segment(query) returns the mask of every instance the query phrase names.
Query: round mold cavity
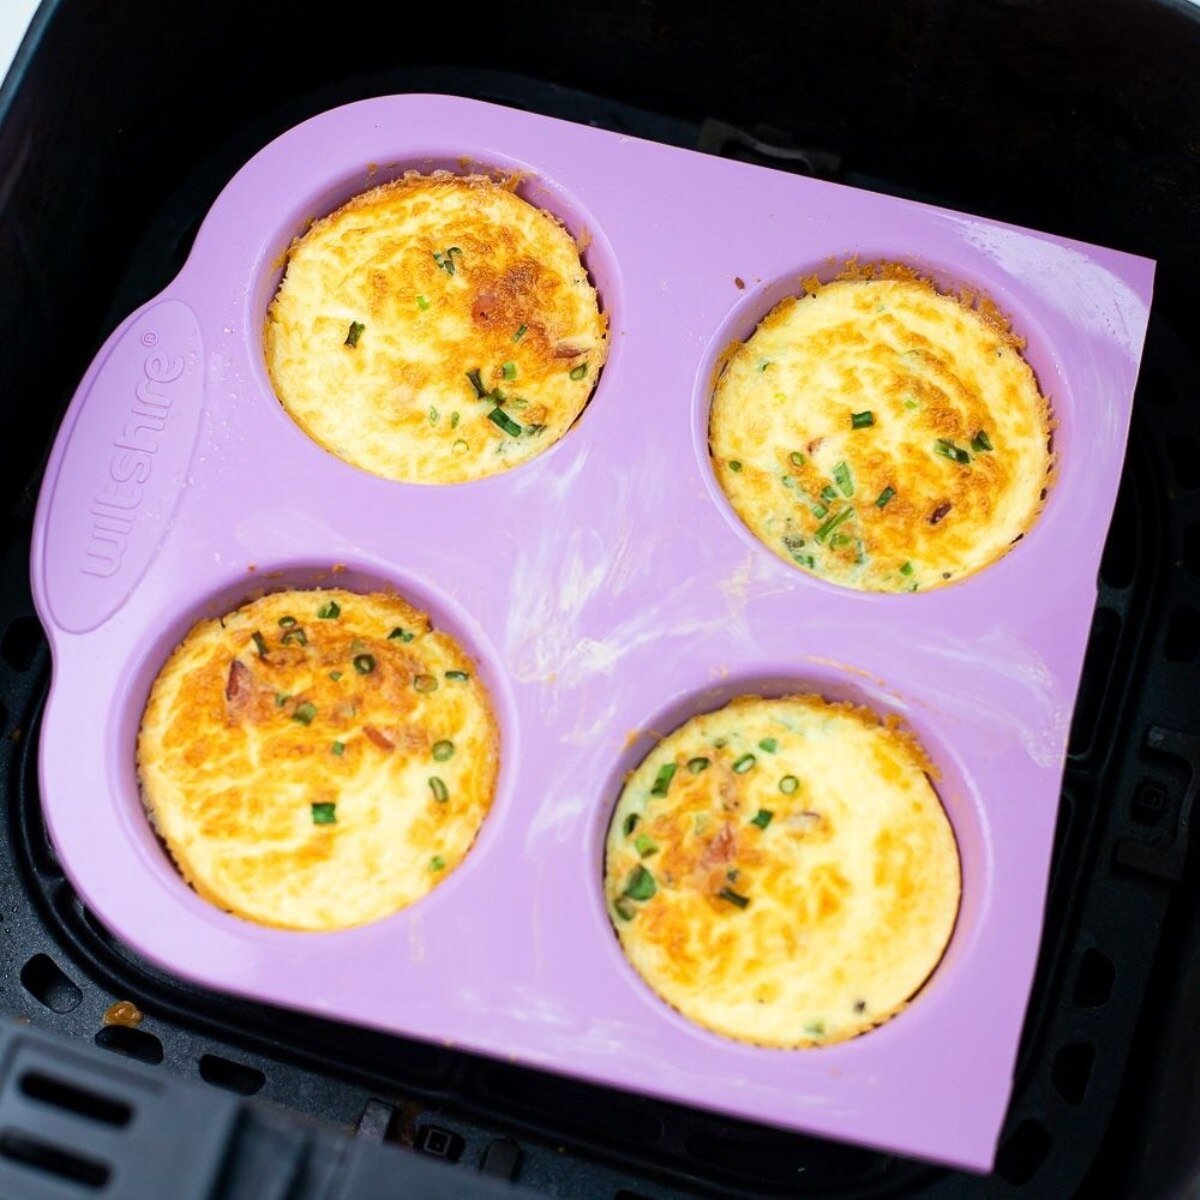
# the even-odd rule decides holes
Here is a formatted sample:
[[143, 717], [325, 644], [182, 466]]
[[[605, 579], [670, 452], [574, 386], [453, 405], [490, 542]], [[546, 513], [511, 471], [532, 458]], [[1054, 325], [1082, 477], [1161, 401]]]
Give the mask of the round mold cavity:
[[943, 955], [922, 985], [897, 1015], [847, 1041], [807, 1048], [832, 1055], [869, 1037], [875, 1042], [903, 1028], [907, 1014], [929, 996], [952, 989], [956, 979], [967, 972], [991, 891], [990, 829], [983, 801], [964, 762], [937, 730], [932, 715], [906, 704], [898, 689], [849, 668], [809, 662], [792, 671], [751, 668], [696, 691], [678, 694], [638, 723], [638, 735], [629, 739], [601, 786], [585, 841], [585, 870], [590, 878], [589, 909], [598, 940], [614, 974], [636, 992], [649, 1013], [713, 1045], [766, 1055], [794, 1054], [795, 1048], [761, 1046], [725, 1036], [690, 1020], [657, 994], [626, 957], [608, 913], [604, 895], [605, 844], [610, 823], [627, 776], [646, 758], [657, 743], [695, 716], [719, 709], [735, 698], [748, 695], [768, 697], [815, 694], [833, 702], [846, 702], [869, 708], [883, 718], [897, 717], [905, 730], [916, 736], [937, 773], [930, 781], [950, 821], [960, 860], [961, 894], [955, 924]]
[[[1017, 290], [1020, 283], [994, 269], [965, 273], [919, 255], [860, 250], [831, 261], [801, 263], [742, 297], [734, 304], [704, 349], [693, 388], [692, 417], [693, 445], [709, 495], [737, 535], [795, 580], [842, 595], [851, 594], [870, 602], [914, 603], [987, 576], [1016, 555], [1035, 539], [1042, 540], [1047, 526], [1053, 527], [1065, 481], [1072, 472], [1071, 444], [1077, 406], [1052, 342]], [[953, 296], [965, 290], [989, 299], [1011, 320], [1013, 333], [1027, 341], [1021, 355], [1032, 369], [1040, 392], [1050, 408], [1050, 443], [1053, 454], [1053, 466], [1044, 503], [1032, 525], [1007, 552], [970, 575], [933, 588], [911, 593], [869, 591], [830, 581], [804, 569], [785, 563], [752, 532], [735, 510], [716, 478], [709, 446], [709, 420], [714, 391], [728, 355], [753, 334], [763, 319], [784, 299], [803, 294], [803, 280], [814, 276], [828, 283], [851, 261], [893, 263], [911, 268], [934, 284], [938, 291]]]
[[381, 591], [396, 593], [427, 614], [433, 627], [454, 637], [472, 661], [489, 694], [500, 735], [500, 764], [492, 805], [462, 863], [439, 884], [412, 904], [368, 924], [374, 925], [403, 918], [411, 910], [428, 911], [445, 898], [488, 850], [498, 831], [497, 813], [506, 807], [517, 773], [517, 709], [510, 683], [497, 652], [467, 612], [424, 580], [369, 564], [351, 563], [325, 566], [297, 561], [262, 565], [253, 575], [240, 574], [212, 588], [165, 622], [159, 634], [140, 645], [123, 672], [106, 731], [108, 785], [118, 800], [118, 809], [125, 832], [158, 885], [210, 920], [231, 922], [237, 929], [251, 929], [264, 936], [335, 936], [352, 933], [363, 925], [322, 932], [279, 929], [237, 917], [206, 901], [185, 882], [167, 848], [150, 823], [142, 803], [136, 765], [136, 742], [149, 692], [168, 656], [197, 621], [222, 615], [265, 594], [291, 589], [337, 588], [362, 593]]
[[317, 220], [329, 214], [362, 193], [414, 171], [424, 174], [442, 170], [456, 175], [486, 175], [498, 181], [516, 178], [515, 194], [558, 219], [576, 241], [586, 273], [596, 291], [600, 312], [607, 318], [608, 350], [605, 363], [596, 377], [589, 399], [572, 425], [559, 440], [517, 467], [488, 476], [445, 485], [383, 479], [394, 486], [482, 486], [542, 460], [559, 451], [609, 389], [611, 380], [618, 370], [624, 339], [618, 336], [624, 307], [621, 273], [610, 241], [588, 209], [560, 183], [541, 172], [536, 165], [503, 153], [441, 148], [414, 151], [386, 164], [368, 164], [354, 174], [315, 184], [312, 191], [294, 200], [281, 213], [275, 232], [254, 262], [245, 291], [246, 302], [241, 319], [247, 358], [261, 398], [266, 401], [283, 428], [305, 446], [371, 478], [382, 478], [328, 451], [301, 429], [278, 399], [266, 366], [263, 342], [266, 314], [283, 278], [288, 248]]

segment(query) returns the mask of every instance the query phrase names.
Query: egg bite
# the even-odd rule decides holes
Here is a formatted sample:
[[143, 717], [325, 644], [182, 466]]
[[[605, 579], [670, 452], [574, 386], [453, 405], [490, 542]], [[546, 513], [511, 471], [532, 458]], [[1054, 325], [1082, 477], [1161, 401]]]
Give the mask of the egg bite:
[[607, 324], [575, 240], [558, 219], [515, 194], [515, 182], [440, 172], [412, 173], [363, 193], [314, 224], [293, 243], [263, 331], [266, 365], [276, 394], [286, 411], [311, 438], [346, 462], [389, 479], [417, 483], [453, 483], [486, 477], [528, 461], [561, 439], [587, 405], [607, 355]]
[[900, 1013], [938, 965], [955, 925], [961, 892], [960, 861], [951, 825], [930, 781], [930, 767], [917, 740], [863, 708], [801, 694], [781, 698], [739, 697], [716, 711], [693, 717], [659, 743], [627, 778], [607, 834], [604, 887], [610, 916], [626, 958], [654, 991], [688, 1019], [726, 1037], [778, 1048], [825, 1046], [860, 1034]]
[[717, 479], [737, 514], [760, 541], [786, 562], [837, 584], [876, 592], [923, 592], [969, 576], [1001, 557], [1029, 530], [1041, 510], [1052, 475], [1051, 413], [1018, 339], [992, 304], [978, 298], [943, 295], [931, 282], [902, 267], [881, 267], [823, 284], [808, 280], [806, 295], [784, 299], [728, 357], [715, 386], [710, 415], [710, 448]]
[[452, 636], [432, 628], [427, 616], [396, 595], [321, 589], [274, 592], [193, 627], [157, 674], [145, 709], [137, 745], [137, 768], [145, 810], [184, 877], [201, 896], [220, 908], [260, 924], [298, 930], [334, 930], [378, 920], [414, 903], [448, 877], [467, 855], [493, 800], [499, 764], [499, 733], [490, 697], [471, 660]]

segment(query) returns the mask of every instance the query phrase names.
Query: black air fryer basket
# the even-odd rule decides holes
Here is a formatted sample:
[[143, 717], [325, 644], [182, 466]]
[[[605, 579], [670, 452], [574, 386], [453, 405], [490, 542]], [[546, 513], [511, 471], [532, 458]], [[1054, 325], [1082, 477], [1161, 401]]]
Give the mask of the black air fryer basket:
[[[0, 1101], [0, 1196], [250, 1199], [516, 1196], [645, 1200], [703, 1197], [958, 1198], [1184, 1197], [1200, 1172], [1200, 880], [1187, 842], [1200, 761], [1200, 9], [1178, 0], [899, 0], [834, 4], [657, 0], [545, 5], [516, 0], [481, 11], [436, 4], [160, 3], [147, 0], [45, 0], [0, 95], [0, 711], [5, 817], [0, 835], [0, 1007], [7, 1016]], [[65, 880], [45, 833], [38, 794], [37, 743], [50, 663], [27, 585], [32, 507], [50, 443], [75, 384], [108, 331], [176, 274], [206, 209], [235, 170], [268, 140], [311, 114], [367, 95], [417, 91], [461, 94], [729, 157], [937, 203], [1128, 250], [1159, 260], [1156, 294], [1119, 499], [1100, 574], [1088, 655], [1070, 739], [1043, 944], [1007, 1121], [993, 1175], [980, 1177], [754, 1126], [207, 993], [152, 969], [102, 929]], [[113, 1002], [133, 1001], [146, 1015], [136, 1028], [104, 1021]]]

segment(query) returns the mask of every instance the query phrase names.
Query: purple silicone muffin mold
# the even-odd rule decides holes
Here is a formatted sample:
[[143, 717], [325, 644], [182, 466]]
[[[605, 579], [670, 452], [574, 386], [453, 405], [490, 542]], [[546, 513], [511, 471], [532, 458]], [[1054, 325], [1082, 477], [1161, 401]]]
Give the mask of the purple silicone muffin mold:
[[[52, 840], [84, 902], [130, 947], [178, 976], [253, 999], [460, 1047], [745, 1118], [983, 1170], [992, 1164], [1036, 957], [1066, 742], [1095, 594], [1095, 577], [1119, 477], [1154, 273], [1152, 263], [1114, 251], [449, 96], [381, 97], [329, 112], [286, 133], [247, 164], [216, 200], [177, 279], [116, 329], [81, 383], [50, 457], [36, 519], [31, 575], [55, 662], [39, 752], [43, 800]], [[602, 904], [602, 838], [623, 777], [658, 735], [738, 694], [809, 690], [900, 716], [930, 753], [963, 860], [963, 900], [944, 960], [907, 1010], [857, 1040], [807, 1051], [767, 1049], [720, 1038], [660, 1002], [625, 961]], [[367, 926], [323, 935], [265, 929], [216, 910], [184, 885], [142, 813], [132, 752], [153, 674], [191, 623], [271, 587], [395, 587], [463, 642], [491, 688], [501, 729], [502, 763], [495, 804], [471, 853], [451, 878], [409, 909]], [[1056, 417], [1057, 480], [1038, 523], [1008, 556], [953, 587], [905, 596], [852, 592], [782, 563], [743, 528], [717, 486], [707, 455], [708, 406], [716, 358], [821, 262], [852, 256], [902, 260], [989, 295], [1011, 316]], [[309, 221], [384, 178], [434, 168], [520, 170], [523, 192], [588, 242], [585, 258], [610, 320], [611, 353], [587, 410], [559, 444], [512, 471], [471, 483], [435, 487], [386, 481], [342, 463], [307, 438], [273, 397], [262, 358], [262, 325], [288, 243]]]

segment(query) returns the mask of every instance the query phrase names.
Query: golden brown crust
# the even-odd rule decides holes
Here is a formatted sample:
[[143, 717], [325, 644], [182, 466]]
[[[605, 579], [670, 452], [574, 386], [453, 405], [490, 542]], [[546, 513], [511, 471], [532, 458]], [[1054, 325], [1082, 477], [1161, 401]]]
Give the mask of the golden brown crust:
[[[436, 172], [426, 175], [411, 173], [361, 194], [312, 226], [289, 250], [287, 270], [264, 327], [264, 349], [273, 384], [282, 404], [310, 436], [348, 462], [389, 478], [418, 482], [455, 482], [493, 474], [535, 456], [563, 435], [588, 401], [607, 354], [606, 322], [572, 236], [556, 219], [515, 194], [516, 182]], [[346, 345], [352, 325], [359, 329], [356, 345]]]
[[915, 272], [898, 264], [850, 265], [831, 283], [807, 280], [804, 298], [788, 297], [772, 310], [747, 342], [735, 344], [720, 365], [710, 419], [710, 441], [717, 478], [742, 520], [782, 559], [839, 583], [879, 592], [926, 590], [969, 575], [1005, 553], [1036, 520], [1052, 478], [1050, 410], [1019, 350], [1023, 344], [998, 309], [976, 293], [948, 298]]
[[[148, 813], [187, 880], [210, 902], [260, 923], [298, 929], [340, 929], [384, 916], [416, 900], [449, 874], [466, 854], [492, 802], [499, 759], [499, 735], [489, 696], [469, 659], [450, 635], [432, 630], [427, 617], [398, 596], [328, 589], [270, 593], [218, 619], [199, 622], [175, 650], [154, 682], [137, 744], [139, 776]], [[433, 778], [443, 781], [445, 800], [434, 791]]]
[[607, 839], [605, 893], [622, 948], [649, 986], [687, 1017], [725, 1036], [782, 1048], [821, 1045], [855, 1036], [898, 1013], [939, 962], [957, 916], [960, 887], [958, 856], [950, 826], [928, 778], [928, 758], [914, 737], [866, 708], [799, 694], [775, 699], [745, 696], [687, 722], [661, 742], [628, 778], [615, 810]]

